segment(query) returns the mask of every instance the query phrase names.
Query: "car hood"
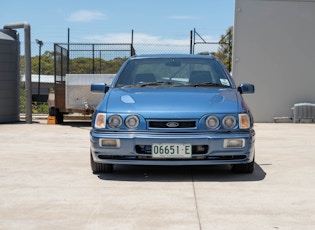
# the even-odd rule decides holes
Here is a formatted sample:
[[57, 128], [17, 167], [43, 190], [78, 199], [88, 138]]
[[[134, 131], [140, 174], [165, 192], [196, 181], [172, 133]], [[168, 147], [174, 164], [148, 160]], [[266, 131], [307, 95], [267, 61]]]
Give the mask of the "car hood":
[[240, 103], [240, 97], [236, 89], [228, 88], [178, 88], [175, 87], [171, 88], [129, 88], [125, 89], [119, 88], [112, 88], [106, 95], [98, 110], [106, 111], [109, 113], [127, 113], [140, 114], [147, 118], [197, 118], [205, 114], [224, 113], [238, 113], [242, 107]]

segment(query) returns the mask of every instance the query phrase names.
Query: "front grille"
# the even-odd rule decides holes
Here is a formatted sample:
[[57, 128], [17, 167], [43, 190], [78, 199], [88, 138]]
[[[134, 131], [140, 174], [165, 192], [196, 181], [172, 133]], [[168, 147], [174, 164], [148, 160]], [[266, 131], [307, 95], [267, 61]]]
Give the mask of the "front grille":
[[185, 128], [196, 128], [196, 121], [177, 121], [173, 120], [171, 121], [149, 121], [149, 128], [159, 128], [163, 129], [166, 128], [170, 129]]

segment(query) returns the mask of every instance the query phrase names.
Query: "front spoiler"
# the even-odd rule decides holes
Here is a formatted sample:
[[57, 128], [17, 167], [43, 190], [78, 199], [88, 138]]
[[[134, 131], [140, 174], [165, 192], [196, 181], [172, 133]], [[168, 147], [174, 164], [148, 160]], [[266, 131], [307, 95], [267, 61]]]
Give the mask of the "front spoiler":
[[[193, 165], [212, 165], [235, 164], [245, 164], [253, 161], [255, 152], [255, 134], [254, 130], [242, 133], [210, 133], [186, 134], [159, 134], [137, 133], [97, 133], [92, 130], [90, 134], [91, 148], [91, 153], [94, 161], [98, 163], [111, 164], [140, 165], [161, 165], [170, 166]], [[205, 154], [195, 156], [189, 159], [153, 159], [147, 154], [144, 155], [137, 153], [134, 147], [136, 145], [149, 145], [153, 143], [190, 143], [193, 145], [210, 145], [209, 151]], [[223, 147], [223, 139], [244, 138], [246, 143], [245, 148], [235, 148], [227, 149]], [[99, 139], [103, 138], [114, 138], [119, 139], [121, 144], [120, 148], [102, 147], [99, 146]]]

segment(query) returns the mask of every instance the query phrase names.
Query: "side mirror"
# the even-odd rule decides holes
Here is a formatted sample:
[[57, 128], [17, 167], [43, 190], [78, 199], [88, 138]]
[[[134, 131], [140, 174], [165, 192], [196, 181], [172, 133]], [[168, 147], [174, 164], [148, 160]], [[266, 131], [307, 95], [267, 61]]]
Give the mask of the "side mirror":
[[106, 93], [109, 87], [105, 84], [107, 83], [92, 83], [91, 86], [90, 91], [93, 93]]
[[240, 84], [237, 89], [238, 89], [238, 91], [242, 94], [253, 94], [255, 92], [255, 88], [253, 84]]

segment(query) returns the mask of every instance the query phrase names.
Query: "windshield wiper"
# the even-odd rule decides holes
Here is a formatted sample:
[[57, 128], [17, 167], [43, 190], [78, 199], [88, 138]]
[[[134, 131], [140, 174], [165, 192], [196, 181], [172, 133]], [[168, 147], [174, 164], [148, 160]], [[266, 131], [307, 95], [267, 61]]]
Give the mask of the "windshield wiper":
[[141, 87], [152, 86], [158, 86], [162, 84], [162, 82], [140, 82], [134, 86], [138, 86]]
[[158, 82], [141, 82], [136, 85], [137, 86], [142, 87], [151, 86], [155, 86], [168, 85], [168, 86], [176, 84], [176, 85], [179, 83], [173, 82], [160, 81]]
[[134, 85], [124, 85], [120, 87], [123, 88], [130, 88], [139, 87], [154, 86], [158, 86], [162, 84], [158, 82], [140, 82]]
[[125, 85], [120, 87], [123, 88], [128, 88], [141, 87], [154, 86], [152, 87], [156, 86], [167, 85], [171, 85], [167, 82], [140, 82], [134, 85]]
[[217, 87], [230, 88], [230, 86], [216, 83], [207, 82], [203, 82], [203, 83], [194, 84], [190, 84], [187, 86], [200, 87], [209, 87], [207, 86]]

